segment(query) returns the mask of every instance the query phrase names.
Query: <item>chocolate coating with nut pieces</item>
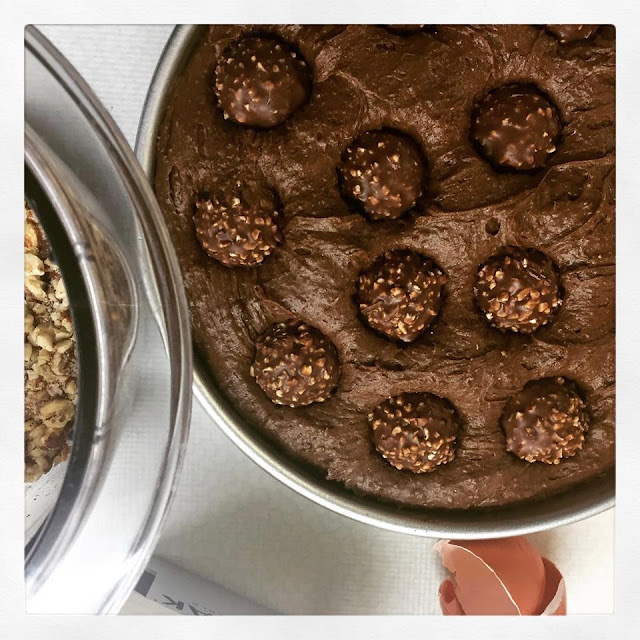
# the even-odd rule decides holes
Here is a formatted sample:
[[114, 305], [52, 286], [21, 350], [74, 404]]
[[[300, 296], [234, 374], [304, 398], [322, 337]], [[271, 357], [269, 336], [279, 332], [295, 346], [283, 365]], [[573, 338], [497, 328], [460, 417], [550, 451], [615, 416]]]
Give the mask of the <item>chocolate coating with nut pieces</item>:
[[332, 343], [317, 329], [301, 322], [289, 321], [274, 325], [258, 340], [251, 374], [262, 389], [274, 403], [291, 407], [301, 407], [318, 402], [324, 402], [332, 393], [338, 382], [340, 374], [340, 366], [337, 353]]
[[507, 450], [528, 462], [542, 462], [548, 464], [559, 464], [562, 459], [574, 456], [583, 446], [589, 423], [589, 418], [585, 403], [580, 396], [574, 383], [561, 377], [532, 381], [508, 401], [502, 417], [502, 425], [506, 436]]
[[308, 67], [305, 61], [285, 43], [275, 39], [259, 37], [246, 37], [230, 45], [216, 66], [214, 86], [219, 105], [225, 116], [239, 124], [261, 128], [270, 128], [283, 122], [308, 99], [311, 82]]
[[518, 170], [529, 170], [541, 168], [545, 165], [550, 155], [556, 151], [561, 124], [557, 111], [553, 104], [537, 90], [531, 86], [514, 84], [501, 87], [488, 93], [477, 106], [472, 122], [471, 135], [483, 155], [497, 167]]
[[490, 258], [479, 269], [474, 289], [476, 303], [489, 322], [495, 327], [501, 330], [525, 334], [529, 334], [551, 321], [553, 315], [562, 303], [558, 274], [552, 261], [540, 251], [515, 247], [508, 247]]
[[276, 222], [278, 214], [273, 194], [266, 188], [237, 182], [234, 187], [225, 192], [219, 192], [198, 200], [195, 206], [194, 224], [197, 238], [206, 253], [228, 267], [250, 267], [261, 263], [275, 248], [282, 238]]
[[415, 252], [404, 250], [388, 251], [381, 256], [366, 270], [359, 275], [357, 286], [357, 301], [360, 312], [365, 321], [372, 329], [381, 333], [391, 339], [408, 343], [414, 341], [428, 328], [438, 315], [443, 300], [443, 287], [447, 279], [442, 271], [432, 260]]
[[338, 170], [341, 178], [341, 186], [344, 196], [357, 204], [360, 209], [373, 220], [395, 219], [413, 207], [422, 193], [425, 168], [419, 149], [415, 143], [405, 135], [388, 131], [368, 131], [356, 139], [345, 151]]
[[546, 29], [560, 41], [560, 43], [564, 44], [586, 40], [592, 36], [596, 32], [600, 25], [560, 24], [551, 24], [546, 26]]
[[368, 421], [371, 428], [373, 441], [378, 452], [399, 471], [405, 469], [417, 474], [435, 471], [441, 465], [445, 465], [454, 459], [456, 436], [460, 426], [459, 419], [452, 405], [444, 399], [429, 393], [409, 393], [389, 398], [378, 405], [368, 417]]

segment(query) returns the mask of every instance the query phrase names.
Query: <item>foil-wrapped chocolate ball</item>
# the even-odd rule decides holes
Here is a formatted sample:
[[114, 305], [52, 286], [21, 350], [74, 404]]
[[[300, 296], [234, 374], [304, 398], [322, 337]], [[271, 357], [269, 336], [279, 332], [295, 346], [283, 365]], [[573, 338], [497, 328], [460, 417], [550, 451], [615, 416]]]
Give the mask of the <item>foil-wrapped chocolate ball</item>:
[[338, 383], [340, 375], [340, 366], [337, 352], [332, 342], [317, 329], [299, 321], [289, 321], [273, 325], [257, 342], [255, 357], [250, 372], [264, 392], [274, 403], [291, 407], [301, 407], [317, 402], [322, 402], [331, 396]]
[[553, 24], [551, 25], [546, 25], [546, 29], [554, 36], [558, 39], [560, 43], [565, 44], [588, 39], [596, 32], [600, 25], [591, 25], [569, 24], [559, 25]]
[[233, 187], [197, 201], [194, 220], [197, 239], [207, 254], [229, 267], [251, 267], [259, 264], [269, 255], [282, 239], [277, 223], [278, 214], [275, 197], [270, 190], [256, 185], [252, 186], [238, 181]]
[[351, 143], [344, 152], [338, 170], [342, 194], [373, 220], [395, 219], [410, 209], [414, 207], [423, 190], [425, 167], [420, 150], [415, 142], [403, 134], [384, 130], [367, 131]]
[[224, 116], [240, 124], [260, 128], [268, 128], [278, 125], [286, 119], [308, 99], [311, 84], [309, 68], [304, 60], [285, 43], [273, 38], [248, 36], [230, 45], [224, 52], [215, 69], [215, 93]]
[[502, 427], [505, 433], [508, 450], [520, 458], [529, 462], [539, 461], [548, 464], [558, 464], [562, 459], [573, 456], [582, 448], [589, 423], [589, 417], [585, 403], [578, 393], [575, 384], [564, 377], [540, 379], [529, 383], [518, 393], [510, 398], [505, 407], [501, 421]]
[[357, 303], [361, 314], [370, 327], [391, 339], [406, 342], [412, 342], [425, 331], [437, 316], [441, 308], [446, 277], [442, 271], [431, 259], [410, 250], [395, 250], [385, 252], [366, 270], [359, 275], [357, 286]]
[[430, 393], [407, 393], [389, 398], [377, 406], [368, 416], [368, 421], [372, 431], [372, 438], [377, 451], [391, 464], [398, 469], [405, 469], [417, 474], [435, 471], [438, 466], [450, 462], [455, 456], [456, 437], [461, 424], [454, 408], [447, 400]]
[[561, 122], [555, 106], [533, 86], [510, 84], [489, 92], [476, 106], [472, 118], [471, 137], [483, 155], [497, 167], [519, 170], [530, 170], [543, 167], [551, 154], [555, 152], [561, 127]]
[[505, 247], [502, 251], [488, 259], [479, 269], [474, 289], [475, 300], [479, 308], [492, 325], [500, 330], [529, 334], [549, 322], [555, 310], [562, 305], [559, 277], [551, 259], [540, 251], [515, 247]]

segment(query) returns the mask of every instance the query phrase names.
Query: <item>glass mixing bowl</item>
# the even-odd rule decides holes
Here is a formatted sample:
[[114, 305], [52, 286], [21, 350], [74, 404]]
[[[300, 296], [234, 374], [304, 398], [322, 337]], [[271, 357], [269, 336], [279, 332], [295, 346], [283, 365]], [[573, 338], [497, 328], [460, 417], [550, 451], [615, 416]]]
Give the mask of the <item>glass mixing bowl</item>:
[[188, 311], [177, 262], [154, 196], [130, 148], [108, 113], [72, 66], [33, 26], [25, 31], [25, 198], [37, 213], [48, 236], [69, 293], [78, 353], [78, 402], [71, 455], [68, 461], [26, 489], [26, 522], [25, 575], [27, 610], [31, 613], [100, 613], [117, 611], [128, 596], [151, 553], [173, 494], [187, 440], [191, 403], [192, 362]]

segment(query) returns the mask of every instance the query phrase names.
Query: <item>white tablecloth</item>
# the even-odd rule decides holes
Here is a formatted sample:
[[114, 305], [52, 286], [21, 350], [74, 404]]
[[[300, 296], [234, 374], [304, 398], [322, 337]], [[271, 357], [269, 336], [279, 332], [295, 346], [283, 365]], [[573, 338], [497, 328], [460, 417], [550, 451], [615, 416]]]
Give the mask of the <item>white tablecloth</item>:
[[[195, 402], [190, 440], [180, 484], [157, 553], [184, 567], [272, 609], [287, 613], [321, 614], [412, 613], [439, 613], [437, 589], [444, 573], [431, 549], [433, 541], [378, 530], [332, 513], [304, 499], [274, 480], [240, 453], [208, 419], [199, 405]], [[111, 113], [133, 147], [139, 118], [148, 85], [171, 26], [51, 26], [40, 28], [79, 70]], [[530, 537], [534, 542], [563, 572], [567, 582], [569, 613], [607, 613], [613, 610], [613, 552], [614, 510], [583, 522]]]

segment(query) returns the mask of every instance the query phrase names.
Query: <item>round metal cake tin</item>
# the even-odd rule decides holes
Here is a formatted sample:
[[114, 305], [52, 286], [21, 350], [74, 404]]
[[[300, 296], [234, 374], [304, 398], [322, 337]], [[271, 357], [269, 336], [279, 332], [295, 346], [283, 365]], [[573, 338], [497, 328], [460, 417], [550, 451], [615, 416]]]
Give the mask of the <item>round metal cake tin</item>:
[[[615, 475], [613, 470], [598, 479], [580, 485], [565, 493], [535, 502], [488, 510], [418, 510], [399, 508], [370, 498], [359, 496], [339, 484], [323, 479], [286, 455], [235, 412], [216, 385], [206, 364], [194, 346], [194, 393], [210, 417], [242, 451], [261, 467], [284, 484], [309, 499], [333, 511], [367, 524], [393, 531], [433, 538], [473, 539], [503, 537], [537, 532], [572, 523], [594, 515], [613, 507], [615, 496]], [[204, 26], [182, 25], [175, 28], [161, 56], [147, 96], [136, 141], [136, 154], [151, 183], [154, 179], [156, 145], [159, 129], [175, 79], [204, 35]]]
[[[38, 524], [26, 526], [25, 571], [26, 608], [29, 613], [86, 614], [117, 612], [128, 597], [153, 550], [175, 489], [187, 441], [192, 395], [192, 355], [188, 309], [177, 260], [153, 192], [123, 135], [80, 75], [38, 30], [28, 26], [25, 32], [25, 198], [36, 211], [47, 234], [67, 288], [75, 330], [78, 359], [78, 397], [71, 453], [66, 465], [45, 474], [49, 493], [27, 491], [26, 517], [37, 510]], [[33, 502], [46, 498], [52, 503], [33, 511]]]

